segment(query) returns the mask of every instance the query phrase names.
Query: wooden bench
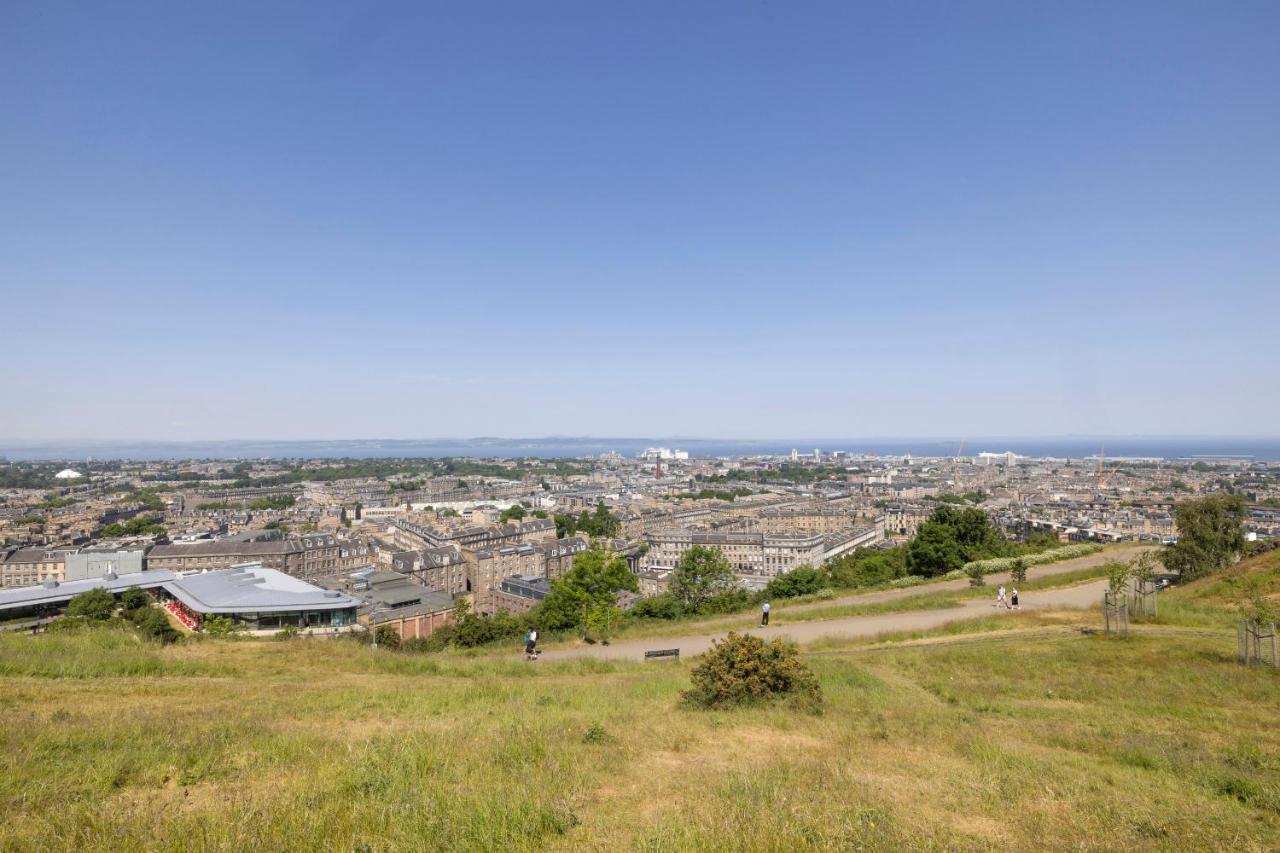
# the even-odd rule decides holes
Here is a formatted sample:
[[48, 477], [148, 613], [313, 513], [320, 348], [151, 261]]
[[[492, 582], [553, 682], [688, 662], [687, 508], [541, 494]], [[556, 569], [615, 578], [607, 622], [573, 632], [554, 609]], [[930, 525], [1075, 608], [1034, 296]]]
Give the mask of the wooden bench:
[[653, 660], [668, 659], [678, 660], [680, 652], [679, 648], [667, 649], [647, 651], [644, 654], [645, 661]]

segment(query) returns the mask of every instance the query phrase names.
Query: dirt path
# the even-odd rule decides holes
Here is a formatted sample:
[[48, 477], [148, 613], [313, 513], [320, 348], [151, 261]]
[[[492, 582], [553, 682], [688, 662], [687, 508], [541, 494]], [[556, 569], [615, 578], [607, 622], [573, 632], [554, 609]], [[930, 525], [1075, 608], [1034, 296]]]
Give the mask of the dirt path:
[[[785, 611], [775, 611], [771, 626], [751, 628], [749, 633], [765, 638], [784, 637], [799, 643], [807, 643], [826, 637], [865, 637], [890, 632], [931, 630], [959, 620], [1007, 612], [993, 607], [992, 598], [965, 602], [960, 606], [936, 610], [915, 611], [802, 622], [787, 624]], [[725, 632], [711, 630], [685, 636], [620, 640], [608, 646], [595, 645], [546, 650], [541, 657], [548, 660], [588, 657], [608, 659], [643, 659], [644, 651], [679, 648], [682, 658], [697, 655], [710, 648], [713, 640], [722, 638]], [[1022, 594], [1022, 610], [1088, 607], [1098, 603], [1107, 584], [1107, 580], [1097, 580], [1077, 586]], [[854, 599], [858, 601], [888, 600], [864, 597]], [[992, 597], [1000, 578], [993, 577]], [[935, 584], [928, 587], [929, 592], [944, 587]], [[822, 606], [830, 606], [832, 602], [822, 602]]]

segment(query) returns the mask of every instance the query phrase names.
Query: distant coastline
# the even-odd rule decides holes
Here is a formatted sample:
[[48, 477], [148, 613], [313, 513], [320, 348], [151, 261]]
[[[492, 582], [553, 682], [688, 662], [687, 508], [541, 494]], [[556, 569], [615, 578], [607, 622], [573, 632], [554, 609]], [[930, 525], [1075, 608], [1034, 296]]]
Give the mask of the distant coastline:
[[1146, 437], [1068, 436], [1039, 438], [994, 436], [965, 439], [962, 449], [958, 439], [911, 438], [815, 439], [811, 438], [745, 440], [667, 437], [643, 438], [580, 437], [290, 441], [254, 440], [173, 442], [145, 441], [36, 441], [0, 440], [0, 456], [13, 462], [97, 459], [158, 460], [232, 458], [369, 458], [471, 456], [506, 458], [527, 456], [548, 457], [597, 456], [611, 451], [631, 457], [649, 447], [662, 446], [686, 450], [694, 457], [786, 455], [794, 449], [802, 453], [843, 451], [850, 455], [974, 456], [981, 452], [1011, 452], [1025, 456], [1090, 457], [1102, 451], [1108, 458], [1145, 457], [1188, 459], [1199, 457], [1247, 457], [1260, 461], [1280, 461], [1280, 437]]

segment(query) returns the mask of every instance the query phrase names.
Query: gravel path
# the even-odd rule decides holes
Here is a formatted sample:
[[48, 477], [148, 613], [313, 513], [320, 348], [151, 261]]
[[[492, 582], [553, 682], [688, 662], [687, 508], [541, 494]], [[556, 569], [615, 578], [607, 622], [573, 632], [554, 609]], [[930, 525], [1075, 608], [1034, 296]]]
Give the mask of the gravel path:
[[[751, 628], [749, 633], [765, 638], [784, 637], [798, 643], [806, 643], [828, 637], [846, 638], [872, 636], [888, 632], [931, 630], [960, 620], [1009, 611], [993, 607], [995, 591], [1001, 581], [993, 576], [990, 598], [970, 601], [956, 607], [949, 608], [787, 623], [785, 612], [775, 611], [770, 626]], [[583, 657], [642, 660], [645, 651], [678, 648], [682, 657], [694, 656], [710, 649], [713, 640], [724, 637], [725, 631], [706, 631], [685, 636], [620, 640], [608, 646], [588, 645], [546, 650], [541, 656], [548, 661]], [[1099, 602], [1108, 581], [1102, 579], [1071, 587], [1034, 592], [1022, 592], [1021, 610], [1089, 607]], [[887, 600], [858, 597], [856, 601]], [[930, 584], [928, 591], [946, 587]], [[832, 602], [822, 602], [822, 606], [831, 606]], [[960, 588], [967, 588], [966, 580]]]

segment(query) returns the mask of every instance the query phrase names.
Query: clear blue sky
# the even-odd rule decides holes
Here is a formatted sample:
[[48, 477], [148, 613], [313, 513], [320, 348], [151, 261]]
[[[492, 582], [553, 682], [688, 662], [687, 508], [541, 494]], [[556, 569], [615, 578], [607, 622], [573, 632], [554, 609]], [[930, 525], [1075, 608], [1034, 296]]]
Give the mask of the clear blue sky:
[[307, 3], [4, 3], [0, 16], [0, 437], [178, 439], [684, 434], [721, 437], [1121, 433], [1280, 433], [1280, 3], [955, 3], [529, 2], [378, 5]]

